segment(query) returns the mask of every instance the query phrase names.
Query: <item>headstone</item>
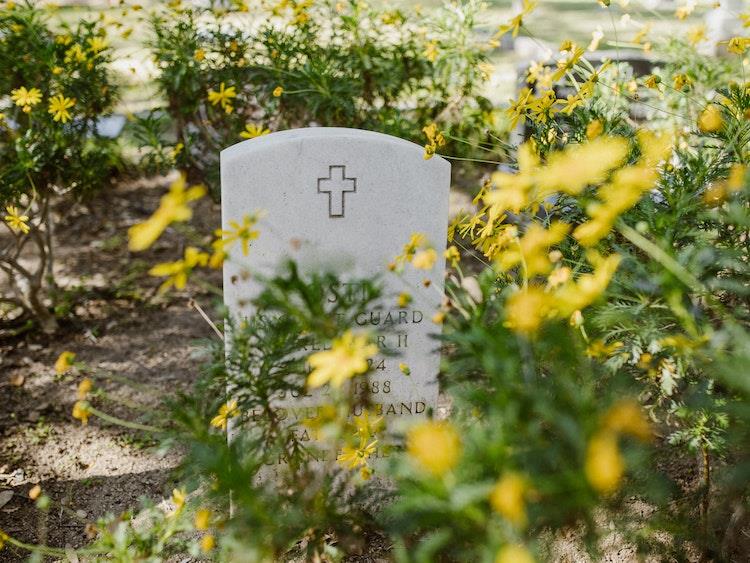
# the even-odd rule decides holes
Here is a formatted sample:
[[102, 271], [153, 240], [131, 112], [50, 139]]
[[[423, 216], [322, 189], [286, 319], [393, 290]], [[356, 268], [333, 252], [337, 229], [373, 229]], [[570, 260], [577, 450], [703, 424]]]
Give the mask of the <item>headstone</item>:
[[[260, 291], [256, 274], [271, 275], [287, 257], [295, 260], [303, 271], [330, 271], [341, 274], [340, 282], [378, 276], [385, 287], [381, 310], [360, 314], [356, 330], [370, 330], [380, 348], [399, 353], [399, 357], [376, 356], [370, 380], [375, 413], [384, 416], [388, 424], [420, 416], [437, 407], [439, 356], [432, 335], [440, 329], [430, 321], [442, 301], [450, 174], [450, 164], [438, 156], [425, 161], [422, 146], [384, 134], [347, 128], [309, 128], [280, 132], [244, 141], [221, 152], [222, 215], [225, 230], [231, 221], [241, 222], [245, 214], [264, 211], [258, 226], [260, 234], [245, 257], [238, 245], [231, 247], [224, 268], [224, 298], [231, 315], [240, 318], [252, 315], [249, 302]], [[437, 261], [431, 270], [417, 270], [409, 265], [400, 273], [389, 272], [387, 267], [415, 232], [423, 233], [437, 252]], [[317, 393], [308, 396], [284, 399], [274, 406], [290, 413], [290, 420], [308, 418], [323, 401]], [[413, 299], [407, 307], [397, 306], [397, 296], [406, 290]], [[410, 367], [409, 377], [398, 369], [401, 361]], [[377, 335], [385, 327], [389, 335]]]

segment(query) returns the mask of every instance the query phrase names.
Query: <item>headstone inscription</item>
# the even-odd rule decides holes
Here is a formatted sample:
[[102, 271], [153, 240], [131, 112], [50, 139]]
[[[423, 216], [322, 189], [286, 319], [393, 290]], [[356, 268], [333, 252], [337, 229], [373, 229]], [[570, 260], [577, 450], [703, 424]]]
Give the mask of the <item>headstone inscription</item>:
[[[309, 128], [279, 132], [245, 141], [225, 149], [221, 154], [222, 213], [225, 230], [233, 220], [241, 224], [244, 215], [263, 211], [257, 227], [260, 232], [246, 257], [238, 247], [230, 248], [224, 267], [224, 298], [230, 314], [239, 319], [254, 314], [248, 302], [260, 292], [256, 274], [271, 275], [286, 258], [294, 259], [302, 271], [339, 272], [342, 286], [349, 280], [379, 276], [385, 290], [380, 309], [359, 314], [355, 330], [371, 330], [379, 349], [398, 353], [398, 357], [375, 357], [370, 378], [374, 414], [384, 417], [388, 421], [422, 415], [437, 407], [439, 356], [431, 334], [439, 330], [430, 320], [441, 304], [445, 264], [443, 256], [447, 232], [450, 164], [441, 158], [423, 159], [423, 148], [410, 142], [380, 133], [344, 128]], [[437, 261], [429, 271], [406, 267], [401, 274], [389, 272], [387, 267], [415, 232], [422, 233], [437, 251]], [[282, 399], [273, 407], [286, 410], [292, 422], [314, 417], [315, 409], [322, 401], [313, 392], [308, 396]], [[408, 306], [399, 307], [396, 296], [405, 291], [413, 297]], [[408, 378], [398, 369], [401, 361], [411, 368]]]

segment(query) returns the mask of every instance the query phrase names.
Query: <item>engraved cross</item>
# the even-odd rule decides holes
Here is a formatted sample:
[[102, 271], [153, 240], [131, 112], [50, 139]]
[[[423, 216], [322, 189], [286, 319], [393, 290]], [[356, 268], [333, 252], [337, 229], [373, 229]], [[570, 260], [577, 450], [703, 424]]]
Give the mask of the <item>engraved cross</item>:
[[329, 217], [333, 218], [338, 217], [344, 217], [345, 207], [345, 194], [356, 192], [356, 178], [347, 178], [345, 174], [345, 165], [329, 165], [329, 174], [327, 178], [318, 178], [317, 183], [317, 189], [318, 193], [327, 193], [329, 202]]

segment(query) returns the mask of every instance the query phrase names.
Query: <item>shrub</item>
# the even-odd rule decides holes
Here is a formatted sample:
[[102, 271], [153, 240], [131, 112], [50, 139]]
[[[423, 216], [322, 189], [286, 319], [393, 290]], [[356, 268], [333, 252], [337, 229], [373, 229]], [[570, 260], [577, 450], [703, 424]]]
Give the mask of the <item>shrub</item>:
[[144, 165], [151, 170], [175, 165], [187, 171], [190, 178], [205, 181], [214, 192], [218, 183], [218, 154], [225, 146], [275, 130], [312, 125], [353, 127], [379, 131], [414, 140], [421, 139], [421, 127], [435, 120], [483, 139], [487, 134], [478, 129], [492, 107], [477, 93], [490, 68], [478, 43], [471, 39], [479, 4], [471, 1], [436, 10], [431, 17], [414, 16], [403, 10], [380, 10], [361, 2], [297, 2], [285, 0], [265, 8], [261, 14], [221, 8], [192, 8], [176, 3], [151, 17], [154, 38], [151, 46], [159, 71], [157, 82], [167, 105], [139, 121], [137, 135], [144, 148]]
[[75, 201], [97, 190], [120, 162], [115, 143], [97, 133], [97, 119], [111, 110], [116, 96], [116, 88], [107, 69], [111, 54], [104, 28], [97, 22], [81, 22], [54, 32], [44, 12], [27, 3], [0, 9], [0, 174], [0, 200], [5, 211], [3, 224], [10, 234], [3, 239], [0, 255], [0, 268], [7, 280], [2, 284], [13, 292], [0, 298], [1, 317], [16, 325], [30, 317], [36, 319], [46, 331], [54, 329], [56, 322], [50, 308], [55, 292], [53, 269], [53, 203], [56, 196]]

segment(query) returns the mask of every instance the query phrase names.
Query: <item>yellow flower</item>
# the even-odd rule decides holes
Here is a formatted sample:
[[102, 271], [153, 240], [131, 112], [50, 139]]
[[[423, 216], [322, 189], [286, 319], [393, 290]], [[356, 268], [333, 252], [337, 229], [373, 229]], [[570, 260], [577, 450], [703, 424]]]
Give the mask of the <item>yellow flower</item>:
[[433, 157], [438, 148], [444, 146], [446, 143], [443, 133], [439, 131], [435, 123], [431, 123], [422, 129], [423, 133], [426, 135], [428, 141], [425, 145], [424, 159], [427, 160]]
[[586, 132], [586, 136], [588, 140], [592, 140], [598, 137], [603, 131], [603, 125], [601, 121], [597, 119], [592, 121], [587, 125]]
[[214, 105], [220, 104], [223, 109], [228, 113], [231, 113], [233, 109], [231, 102], [232, 98], [236, 98], [236, 90], [234, 86], [226, 87], [224, 82], [221, 82], [218, 93], [212, 89], [208, 91], [208, 99], [211, 104]]
[[618, 490], [624, 471], [624, 462], [617, 443], [617, 436], [613, 431], [605, 430], [599, 432], [592, 437], [587, 447], [585, 465], [585, 473], [589, 482], [596, 491], [603, 494], [608, 494]]
[[438, 311], [433, 315], [431, 319], [433, 323], [438, 324], [443, 324], [446, 314], [442, 311]]
[[175, 511], [171, 514], [175, 515], [181, 511], [185, 504], [186, 498], [186, 491], [183, 489], [178, 489], [174, 488], [172, 492], [172, 501], [175, 506]]
[[661, 82], [661, 78], [658, 76], [653, 74], [648, 76], [644, 82], [645, 86], [650, 89], [659, 89], [659, 85]]
[[87, 425], [89, 418], [91, 414], [90, 412], [88, 403], [84, 401], [77, 401], [74, 405], [72, 413], [73, 418], [77, 419], [81, 421], [83, 425]]
[[204, 60], [205, 56], [205, 50], [201, 49], [197, 49], [194, 53], [193, 57], [195, 60], [199, 62]]
[[30, 228], [28, 224], [29, 216], [25, 215], [21, 215], [17, 207], [9, 204], [6, 208], [7, 213], [4, 217], [4, 220], [13, 231], [26, 234], [30, 232]]
[[79, 62], [77, 63], [85, 62], [87, 58], [85, 53], [80, 45], [76, 43], [66, 51], [64, 59], [64, 63]]
[[456, 246], [452, 245], [448, 247], [444, 253], [444, 256], [448, 262], [449, 261], [452, 267], [456, 267], [461, 258], [460, 253]]
[[419, 467], [431, 474], [440, 477], [455, 467], [459, 460], [461, 453], [461, 442], [458, 434], [452, 425], [446, 421], [426, 421], [413, 426], [408, 432], [406, 440], [408, 454], [416, 461]]
[[652, 429], [641, 408], [637, 402], [631, 399], [623, 399], [614, 404], [606, 413], [603, 420], [603, 426], [607, 429], [622, 434], [628, 434], [642, 441], [648, 441], [652, 439], [653, 435]]
[[366, 440], [375, 435], [382, 430], [383, 422], [383, 418], [379, 417], [372, 419], [370, 417], [370, 412], [366, 408], [361, 415], [353, 417], [353, 421], [356, 429], [356, 435], [359, 436], [361, 440]]
[[429, 249], [418, 251], [414, 256], [412, 261], [412, 265], [417, 269], [429, 270], [433, 267], [437, 258], [437, 253], [434, 249], [430, 248]]
[[722, 128], [723, 124], [722, 114], [720, 108], [715, 104], [709, 104], [700, 115], [698, 121], [698, 126], [701, 131], [705, 133], [711, 133], [719, 131]]
[[552, 264], [549, 258], [549, 248], [565, 239], [570, 227], [569, 225], [560, 221], [553, 221], [548, 230], [538, 223], [533, 223], [529, 226], [518, 244], [503, 252], [497, 259], [498, 266], [505, 271], [519, 264], [523, 265], [525, 277], [529, 279], [538, 274], [546, 274], [551, 269]]
[[22, 110], [26, 113], [30, 112], [33, 107], [41, 101], [42, 95], [41, 91], [34, 87], [28, 89], [22, 86], [22, 87], [11, 90], [11, 98], [17, 106], [22, 107]]
[[102, 51], [108, 47], [108, 41], [103, 37], [99, 36], [95, 36], [95, 37], [88, 39], [89, 49], [96, 54]]
[[157, 264], [148, 271], [149, 275], [156, 277], [165, 277], [167, 278], [159, 288], [159, 292], [164, 292], [173, 286], [177, 289], [184, 289], [187, 283], [189, 276], [194, 268], [198, 266], [207, 266], [210, 255], [193, 247], [186, 247], [183, 259], [171, 262]]
[[743, 55], [750, 45], [750, 38], [741, 37], [737, 36], [732, 38], [727, 41], [727, 50], [731, 53]]
[[220, 407], [218, 413], [210, 422], [211, 426], [225, 430], [227, 427], [228, 419], [239, 415], [238, 403], [236, 399], [232, 399]]
[[364, 373], [369, 369], [368, 360], [376, 354], [378, 350], [377, 345], [369, 343], [368, 335], [356, 335], [347, 330], [341, 337], [334, 339], [330, 350], [321, 351], [311, 355], [308, 360], [312, 370], [307, 379], [307, 383], [310, 388], [317, 388], [329, 383], [337, 389], [348, 379], [358, 374]]
[[533, 0], [523, 0], [522, 11], [511, 19], [509, 23], [500, 26], [498, 31], [493, 38], [498, 39], [511, 30], [513, 38], [516, 38], [523, 24], [523, 18], [534, 10], [537, 4], [537, 2]]
[[490, 494], [490, 505], [507, 520], [518, 528], [526, 527], [527, 519], [525, 501], [525, 497], [529, 489], [528, 481], [521, 475], [514, 472], [506, 472], [496, 484]]
[[251, 228], [257, 223], [260, 214], [246, 214], [243, 218], [242, 225], [233, 220], [230, 223], [231, 230], [226, 230], [218, 229], [215, 233], [217, 237], [221, 237], [221, 248], [225, 249], [238, 241], [241, 243], [242, 251], [244, 257], [248, 255], [251, 242], [259, 237], [260, 231]]
[[437, 59], [438, 53], [438, 46], [436, 41], [430, 41], [427, 45], [423, 53], [423, 55], [428, 61], [433, 62]]
[[408, 364], [402, 362], [400, 363], [399, 364], [399, 369], [404, 375], [409, 376], [411, 375], [411, 371], [408, 365]]
[[618, 137], [598, 137], [581, 145], [570, 145], [563, 150], [551, 154], [548, 159], [547, 165], [538, 172], [537, 179], [543, 195], [557, 190], [573, 195], [577, 195], [588, 185], [600, 183], [606, 179], [608, 173], [620, 165], [626, 157], [628, 152], [628, 144], [625, 139]]
[[58, 357], [55, 363], [55, 371], [59, 376], [69, 371], [73, 364], [76, 354], [72, 352], [68, 351], [63, 351]]
[[412, 299], [411, 295], [407, 292], [403, 292], [398, 295], [397, 301], [397, 306], [400, 308], [405, 308], [411, 303]]
[[603, 340], [597, 339], [590, 342], [586, 350], [586, 354], [589, 358], [598, 359], [606, 359], [613, 356], [615, 353], [623, 347], [623, 342], [618, 341], [608, 344], [606, 344]]
[[687, 35], [688, 42], [693, 46], [695, 46], [707, 39], [706, 28], [702, 23], [698, 25], [694, 26], [689, 29]]
[[10, 537], [1, 530], [0, 531], [0, 550], [4, 547], [5, 543], [9, 538]]
[[50, 99], [48, 112], [53, 115], [53, 120], [56, 122], [60, 121], [64, 124], [71, 119], [71, 113], [67, 110], [75, 105], [75, 99], [67, 98], [60, 94]]
[[202, 538], [200, 543], [201, 549], [205, 554], [213, 550], [215, 546], [215, 540], [214, 535], [208, 534]]
[[551, 306], [550, 296], [537, 286], [530, 286], [524, 290], [516, 292], [509, 297], [505, 306], [506, 326], [517, 332], [528, 335], [535, 333], [549, 314]]
[[270, 130], [261, 126], [254, 124], [249, 123], [245, 125], [245, 130], [240, 133], [240, 137], [247, 139], [251, 139], [257, 137], [269, 134]]
[[368, 458], [376, 451], [377, 440], [372, 440], [369, 444], [363, 436], [358, 447], [354, 447], [347, 445], [342, 448], [342, 452], [337, 458], [338, 463], [350, 469], [354, 469], [362, 466], [366, 466], [368, 462]]
[[194, 525], [197, 530], [204, 530], [208, 529], [210, 523], [211, 511], [205, 508], [201, 508], [195, 512]]
[[187, 204], [204, 196], [206, 192], [206, 188], [202, 184], [186, 188], [186, 176], [182, 173], [179, 178], [171, 184], [169, 192], [161, 198], [159, 207], [149, 219], [144, 222], [133, 226], [128, 230], [129, 242], [129, 250], [134, 251], [141, 251], [149, 248], [172, 222], [189, 220], [192, 216], [192, 210]]
[[78, 400], [85, 400], [88, 394], [93, 387], [93, 383], [91, 379], [87, 377], [82, 380], [79, 384], [77, 390], [77, 394]]
[[277, 86], [273, 91], [272, 93], [273, 97], [279, 97], [283, 94], [284, 90], [285, 89], [281, 86]]
[[678, 7], [675, 11], [675, 17], [681, 21], [686, 19], [695, 9], [695, 2], [690, 2], [684, 6]]
[[31, 489], [29, 490], [28, 495], [31, 500], [35, 500], [41, 495], [42, 491], [40, 485], [36, 485]]
[[534, 563], [534, 559], [530, 551], [524, 546], [520, 544], [510, 544], [502, 547], [498, 552], [495, 559], [495, 563]]
[[675, 90], [681, 90], [687, 86], [690, 86], [692, 83], [692, 81], [688, 75], [684, 74], [678, 74], [673, 77], [673, 85]]

